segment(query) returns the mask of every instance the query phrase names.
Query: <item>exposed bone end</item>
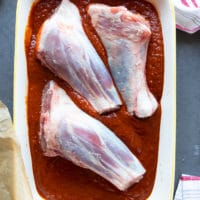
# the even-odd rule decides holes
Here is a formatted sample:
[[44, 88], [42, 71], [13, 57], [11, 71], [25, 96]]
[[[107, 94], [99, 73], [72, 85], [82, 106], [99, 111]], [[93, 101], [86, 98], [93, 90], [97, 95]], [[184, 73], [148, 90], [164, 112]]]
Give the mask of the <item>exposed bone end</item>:
[[130, 163], [129, 167], [136, 169], [133, 171], [131, 171], [127, 169], [129, 171], [126, 175], [122, 176], [118, 179], [114, 180], [118, 182], [113, 183], [115, 184], [118, 189], [122, 191], [126, 191], [128, 189], [133, 185], [139, 182], [143, 177], [146, 172], [145, 168], [142, 166], [139, 160], [135, 159], [134, 162]]
[[136, 177], [130, 181], [124, 184], [124, 183], [117, 186], [117, 188], [121, 191], [126, 191], [127, 190], [132, 186], [140, 181], [143, 177], [143, 175]]
[[136, 116], [140, 118], [144, 118], [151, 117], [157, 109], [158, 107], [158, 103], [154, 96], [153, 95], [150, 91], [145, 89], [146, 90], [142, 90], [138, 93], [136, 106], [134, 111]]

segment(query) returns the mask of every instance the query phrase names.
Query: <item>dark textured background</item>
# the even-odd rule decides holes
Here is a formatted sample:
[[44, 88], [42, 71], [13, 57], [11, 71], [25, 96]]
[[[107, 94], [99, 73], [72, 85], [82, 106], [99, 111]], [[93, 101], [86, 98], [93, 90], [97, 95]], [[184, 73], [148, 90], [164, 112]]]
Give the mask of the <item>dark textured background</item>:
[[[194, 175], [200, 175], [200, 30], [198, 33], [191, 35], [178, 31], [177, 32], [177, 135], [176, 168], [175, 187], [177, 186], [178, 178], [182, 173], [186, 173]], [[14, 49], [15, 13], [16, 7], [16, 0], [0, 0], [0, 72], [0, 98], [8, 107], [12, 114], [13, 98], [13, 71]]]

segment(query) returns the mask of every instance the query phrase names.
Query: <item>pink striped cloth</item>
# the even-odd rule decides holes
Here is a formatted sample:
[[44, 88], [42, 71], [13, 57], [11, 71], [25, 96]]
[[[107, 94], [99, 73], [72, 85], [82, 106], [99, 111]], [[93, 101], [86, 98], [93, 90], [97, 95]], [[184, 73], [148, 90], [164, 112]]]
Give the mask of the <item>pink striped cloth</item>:
[[181, 30], [189, 33], [193, 33], [199, 30], [200, 30], [200, 0], [174, 0], [176, 16], [176, 24], [177, 28]]
[[175, 196], [174, 200], [200, 200], [200, 177], [198, 176], [192, 176], [183, 174], [180, 179], [179, 182]]

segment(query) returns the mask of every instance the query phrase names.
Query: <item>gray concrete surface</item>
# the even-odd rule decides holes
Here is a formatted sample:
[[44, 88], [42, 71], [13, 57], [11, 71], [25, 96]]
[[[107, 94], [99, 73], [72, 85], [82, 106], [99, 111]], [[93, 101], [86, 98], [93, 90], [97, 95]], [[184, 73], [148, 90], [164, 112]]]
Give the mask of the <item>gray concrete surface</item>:
[[[192, 35], [187, 34], [177, 30], [177, 140], [176, 163], [175, 189], [177, 185], [178, 178], [182, 173], [186, 173], [194, 175], [200, 175], [200, 32]], [[15, 21], [15, 16], [16, 0], [0, 0], [0, 98], [8, 107], [12, 115], [13, 97], [13, 62]]]
[[177, 31], [177, 140], [176, 163], [176, 178], [175, 185], [177, 185], [177, 180], [181, 173], [185, 173], [195, 175], [200, 175], [200, 31], [192, 35], [179, 31]]
[[14, 40], [15, 22], [15, 18], [16, 0], [0, 0], [0, 98], [8, 107], [11, 113], [12, 113], [13, 92], [13, 65], [14, 59], [13, 55], [14, 49]]

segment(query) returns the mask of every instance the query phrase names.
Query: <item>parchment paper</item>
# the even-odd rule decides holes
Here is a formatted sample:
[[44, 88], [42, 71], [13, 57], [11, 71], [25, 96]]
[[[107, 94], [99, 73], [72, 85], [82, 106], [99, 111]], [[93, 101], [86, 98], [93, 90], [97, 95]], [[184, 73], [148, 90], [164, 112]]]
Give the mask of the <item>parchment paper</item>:
[[10, 115], [6, 106], [0, 101], [0, 200], [33, 200], [26, 175], [25, 176], [25, 171], [20, 151], [20, 148], [17, 142], [13, 128], [13, 127]]

